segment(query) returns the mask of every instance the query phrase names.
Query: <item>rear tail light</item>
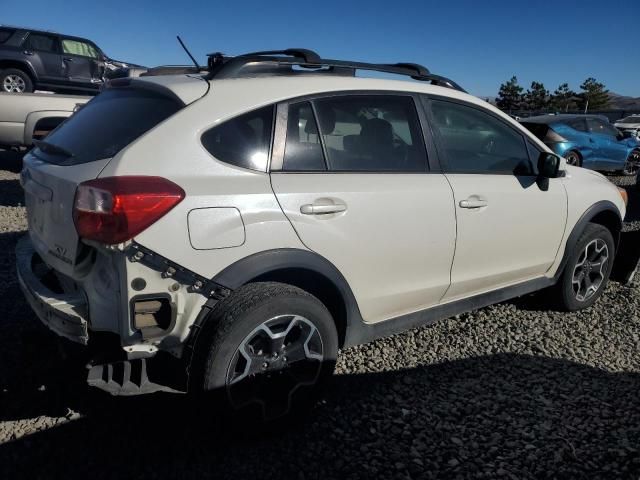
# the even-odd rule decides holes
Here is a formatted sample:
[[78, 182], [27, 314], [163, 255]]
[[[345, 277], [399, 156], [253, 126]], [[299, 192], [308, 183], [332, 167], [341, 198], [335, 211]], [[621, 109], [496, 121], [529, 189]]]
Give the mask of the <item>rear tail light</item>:
[[130, 239], [150, 226], [176, 206], [184, 198], [185, 193], [179, 186], [161, 177], [147, 176], [123, 176], [96, 179], [81, 183], [77, 188], [73, 212], [74, 222], [79, 236], [84, 239], [93, 240], [107, 244], [117, 244]]
[[550, 128], [549, 129], [546, 134], [544, 140], [545, 143], [558, 143], [567, 142], [567, 139], [562, 136]]

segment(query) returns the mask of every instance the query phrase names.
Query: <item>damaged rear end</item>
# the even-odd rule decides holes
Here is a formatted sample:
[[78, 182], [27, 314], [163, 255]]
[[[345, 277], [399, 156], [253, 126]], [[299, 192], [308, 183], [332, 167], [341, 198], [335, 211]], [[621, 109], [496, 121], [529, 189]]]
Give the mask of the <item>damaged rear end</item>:
[[[178, 93], [152, 80], [124, 79], [113, 84], [55, 130], [24, 159], [21, 181], [25, 193], [29, 230], [29, 235], [20, 241], [16, 250], [19, 282], [27, 300], [42, 322], [60, 336], [74, 342], [89, 346], [97, 340], [116, 348], [99, 352], [109, 363], [97, 364], [90, 374], [90, 383], [115, 393], [143, 393], [157, 390], [149, 379], [145, 358], [158, 351], [152, 340], [168, 328], [175, 317], [175, 309], [170, 294], [146, 297], [142, 295], [135, 301], [129, 302], [130, 262], [132, 239], [180, 203], [185, 195], [181, 187], [166, 179], [155, 176], [100, 176], [104, 169], [132, 144], [208, 91], [208, 83], [200, 78], [191, 78], [182, 83]], [[144, 279], [140, 278], [130, 284], [133, 289]]]

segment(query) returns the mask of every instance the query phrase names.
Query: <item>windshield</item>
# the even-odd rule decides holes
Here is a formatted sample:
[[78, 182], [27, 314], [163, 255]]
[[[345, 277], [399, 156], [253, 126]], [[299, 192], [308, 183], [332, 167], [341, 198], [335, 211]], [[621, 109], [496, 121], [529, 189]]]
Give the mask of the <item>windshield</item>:
[[640, 122], [640, 116], [632, 116], [621, 119], [616, 123], [633, 124], [639, 124]]
[[35, 156], [47, 162], [62, 165], [73, 165], [110, 158], [152, 128], [178, 111], [183, 106], [178, 100], [155, 92], [132, 88], [113, 88], [105, 91], [93, 99], [58, 127], [41, 142], [33, 152]]

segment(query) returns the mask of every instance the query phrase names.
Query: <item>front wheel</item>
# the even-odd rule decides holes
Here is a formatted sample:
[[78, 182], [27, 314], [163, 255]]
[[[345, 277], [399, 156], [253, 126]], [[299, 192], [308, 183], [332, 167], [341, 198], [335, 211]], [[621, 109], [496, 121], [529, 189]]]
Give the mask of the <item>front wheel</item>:
[[338, 348], [338, 337], [334, 321], [326, 307], [315, 297], [297, 287], [273, 282], [262, 282], [245, 285], [213, 311], [205, 326], [209, 331], [202, 346], [207, 350], [202, 371], [201, 386], [205, 401], [209, 399], [225, 410], [255, 413], [265, 421], [276, 419], [310, 405], [333, 372]]
[[613, 265], [615, 250], [615, 245], [613, 237], [610, 231], [602, 225], [589, 223], [580, 237], [569, 257], [563, 273], [555, 287], [559, 305], [563, 310], [574, 311], [589, 307], [595, 303], [606, 287]]
[[626, 176], [631, 176], [635, 175], [639, 172], [640, 166], [640, 150], [635, 150], [631, 152], [631, 153], [625, 163], [622, 173]]

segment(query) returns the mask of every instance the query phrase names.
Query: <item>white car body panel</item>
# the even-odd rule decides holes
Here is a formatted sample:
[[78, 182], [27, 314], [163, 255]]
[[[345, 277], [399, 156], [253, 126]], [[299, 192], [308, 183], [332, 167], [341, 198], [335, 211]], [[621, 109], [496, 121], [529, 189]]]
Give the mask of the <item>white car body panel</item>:
[[[439, 302], [449, 285], [456, 233], [452, 191], [443, 174], [406, 174], [354, 173], [328, 174], [272, 173], [272, 184], [278, 200], [302, 241], [310, 249], [331, 261], [343, 274], [351, 287], [360, 307], [360, 311], [365, 322], [374, 323], [432, 306]], [[345, 212], [319, 216], [301, 214], [301, 205], [310, 204], [322, 199], [346, 205]]]
[[[550, 179], [548, 191], [541, 190], [533, 177], [517, 177], [510, 175], [447, 174], [455, 195], [457, 231], [456, 251], [451, 273], [451, 287], [443, 300], [451, 301], [543, 276], [554, 262], [564, 232], [567, 214], [567, 204], [566, 193], [561, 179]], [[486, 200], [488, 206], [472, 209], [460, 207], [461, 202], [474, 196]]]
[[[91, 289], [90, 309], [102, 308], [95, 321], [95, 329], [117, 332], [127, 352], [161, 348], [178, 355], [206, 298], [140, 264], [124, 259], [119, 251], [124, 245], [107, 249], [101, 264], [105, 268], [112, 261], [112, 270], [102, 283], [98, 272], [85, 279], [49, 251], [57, 244], [70, 252], [77, 237], [71, 217], [74, 189], [78, 183], [91, 178], [130, 175], [162, 176], [181, 187], [187, 196], [164, 216], [131, 240], [208, 280], [232, 265], [254, 254], [279, 249], [294, 249], [315, 252], [335, 266], [348, 282], [365, 323], [374, 324], [417, 311], [536, 278], [552, 278], [558, 271], [569, 235], [580, 218], [594, 203], [605, 200], [614, 204], [622, 218], [626, 208], [616, 188], [601, 175], [560, 163], [567, 176], [549, 180], [549, 191], [543, 191], [534, 183], [525, 188], [515, 176], [501, 175], [342, 173], [287, 174], [251, 171], [218, 161], [201, 145], [201, 134], [236, 115], [301, 96], [342, 91], [378, 91], [423, 93], [466, 101], [501, 118], [544, 152], [550, 150], [520, 124], [485, 101], [459, 91], [423, 83], [331, 76], [269, 77], [207, 81], [196, 75], [127, 78], [134, 85], [170, 91], [187, 105], [110, 158], [73, 167], [43, 166], [27, 158], [27, 165], [39, 172], [33, 180], [54, 191], [64, 221], [33, 236], [45, 238], [34, 246], [50, 265]], [[134, 278], [144, 278], [148, 292], [163, 292], [176, 305], [176, 323], [161, 337], [139, 339], [131, 328], [129, 300], [140, 293], [131, 286]], [[346, 203], [346, 211], [321, 218], [302, 214], [299, 207], [322, 198]], [[485, 196], [490, 205], [478, 210], [460, 209], [459, 201], [473, 195]], [[100, 297], [94, 292], [109, 284], [113, 295]]]

